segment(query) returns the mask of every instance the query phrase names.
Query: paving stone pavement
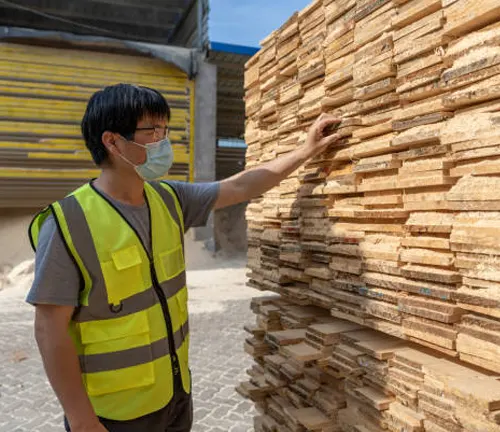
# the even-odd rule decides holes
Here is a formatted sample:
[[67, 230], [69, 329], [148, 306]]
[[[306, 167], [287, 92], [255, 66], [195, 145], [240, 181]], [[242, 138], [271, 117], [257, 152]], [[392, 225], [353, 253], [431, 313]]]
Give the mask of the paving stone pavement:
[[[209, 309], [205, 312], [200, 306], [203, 302], [203, 295], [197, 295], [196, 313], [191, 315], [191, 366], [193, 377], [193, 389], [195, 409], [195, 422], [192, 432], [242, 432], [253, 431], [253, 421], [254, 409], [251, 403], [243, 399], [234, 391], [234, 387], [242, 380], [246, 379], [246, 370], [251, 364], [250, 358], [243, 350], [244, 333], [242, 325], [255, 319], [249, 308], [250, 297], [259, 293], [245, 291], [245, 295], [229, 301], [222, 301], [217, 308]], [[33, 335], [33, 308], [24, 303], [23, 293], [6, 295], [0, 291], [0, 432], [52, 432], [63, 431], [61, 409], [47, 381]], [[241, 292], [249, 289], [243, 286], [244, 270], [234, 273], [239, 282], [233, 287]]]

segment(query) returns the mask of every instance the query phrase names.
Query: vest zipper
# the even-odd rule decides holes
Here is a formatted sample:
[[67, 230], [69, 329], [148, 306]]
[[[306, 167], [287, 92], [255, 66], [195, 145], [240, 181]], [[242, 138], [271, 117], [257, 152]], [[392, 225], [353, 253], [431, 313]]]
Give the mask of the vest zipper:
[[[153, 262], [150, 261], [150, 266], [153, 286], [156, 293], [159, 299], [166, 324], [170, 355], [171, 357], [172, 369], [175, 380], [177, 380], [180, 375], [180, 369], [178, 357], [176, 352], [173, 332], [171, 318], [166, 297], [159, 283], [156, 272]], [[175, 388], [175, 383], [174, 384], [174, 390]]]

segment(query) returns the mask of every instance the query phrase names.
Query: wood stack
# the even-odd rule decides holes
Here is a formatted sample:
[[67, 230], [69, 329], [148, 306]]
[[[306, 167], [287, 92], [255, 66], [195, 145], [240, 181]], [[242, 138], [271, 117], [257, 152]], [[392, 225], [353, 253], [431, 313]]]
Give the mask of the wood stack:
[[[268, 317], [270, 309], [282, 319], [281, 329], [267, 332], [259, 327], [246, 328], [264, 349], [252, 351], [256, 363], [248, 372], [250, 380], [238, 386], [239, 393], [255, 402], [261, 414], [255, 418], [255, 430], [260, 431], [392, 431], [471, 432], [500, 430], [500, 383], [493, 372], [468, 366], [439, 352], [425, 349], [387, 334], [331, 317], [312, 307], [299, 307], [277, 296], [254, 299], [252, 306], [257, 315], [257, 323]], [[296, 316], [295, 328], [287, 328], [287, 316]]]
[[[432, 358], [460, 363], [460, 370], [500, 372], [500, 180], [500, 7], [497, 1], [445, 0], [316, 0], [262, 42], [262, 50], [247, 63], [245, 78], [247, 113], [247, 167], [257, 166], [305, 144], [308, 128], [321, 111], [341, 117], [338, 133], [343, 137], [336, 145], [305, 164], [279, 186], [250, 203], [247, 210], [249, 246], [249, 286], [279, 294], [271, 309], [259, 308], [256, 332], [245, 345], [260, 366], [259, 379], [252, 384], [267, 391], [262, 399], [258, 430], [327, 430], [324, 415], [334, 430], [461, 430], [497, 430], [500, 419], [483, 409], [475, 418], [442, 421], [427, 408], [437, 394], [426, 386], [425, 366], [398, 354], [401, 346], [426, 349]], [[358, 331], [371, 336], [375, 345], [389, 350], [385, 359], [342, 334]], [[314, 394], [334, 390], [336, 403], [325, 410], [314, 398]], [[452, 390], [449, 397], [459, 412], [467, 404], [454, 396]], [[273, 331], [303, 330], [275, 336]], [[311, 421], [314, 412], [320, 416], [317, 424]], [[276, 429], [269, 416], [284, 428]], [[352, 328], [336, 331], [348, 322]], [[339, 416], [340, 404], [348, 406]], [[352, 417], [360, 423], [348, 426]], [[428, 398], [421, 403], [420, 391]]]

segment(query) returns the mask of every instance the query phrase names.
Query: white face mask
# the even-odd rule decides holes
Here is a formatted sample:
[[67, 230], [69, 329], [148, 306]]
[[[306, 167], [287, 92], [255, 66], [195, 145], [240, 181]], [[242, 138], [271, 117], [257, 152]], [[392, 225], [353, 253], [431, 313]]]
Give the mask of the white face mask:
[[153, 181], [158, 179], [167, 174], [173, 163], [173, 158], [174, 158], [172, 146], [168, 137], [160, 141], [144, 145], [122, 138], [129, 142], [146, 149], [146, 160], [143, 164], [137, 165], [134, 164], [120, 154], [123, 159], [134, 167], [140, 177], [147, 181]]

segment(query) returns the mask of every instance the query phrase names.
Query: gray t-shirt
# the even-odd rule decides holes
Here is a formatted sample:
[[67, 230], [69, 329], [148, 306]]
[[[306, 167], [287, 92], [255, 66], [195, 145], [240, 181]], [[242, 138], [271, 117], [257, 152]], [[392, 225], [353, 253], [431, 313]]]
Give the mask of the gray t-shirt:
[[[60, 235], [53, 217], [49, 216], [44, 223], [40, 231], [35, 261], [35, 279], [25, 301], [31, 304], [50, 304], [64, 306], [78, 306], [80, 283], [79, 271], [68, 252]], [[179, 200], [183, 212], [185, 232], [191, 227], [204, 226], [219, 194], [219, 186], [218, 182], [204, 183], [190, 183], [169, 181], [168, 183], [174, 190]], [[143, 242], [147, 247], [151, 248], [149, 211], [147, 205], [137, 207], [121, 203], [108, 196], [107, 197], [137, 231]]]

